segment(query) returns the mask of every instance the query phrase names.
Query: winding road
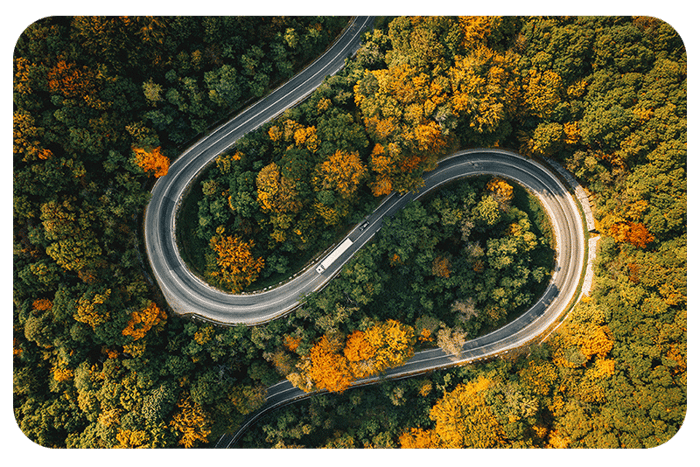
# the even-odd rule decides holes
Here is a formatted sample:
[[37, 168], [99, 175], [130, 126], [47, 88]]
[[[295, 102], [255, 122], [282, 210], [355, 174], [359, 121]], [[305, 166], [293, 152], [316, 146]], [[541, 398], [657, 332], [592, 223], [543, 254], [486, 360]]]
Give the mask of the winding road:
[[[496, 356], [519, 347], [539, 336], [563, 315], [576, 298], [586, 262], [585, 231], [578, 205], [567, 186], [549, 169], [535, 161], [502, 149], [478, 149], [461, 151], [441, 161], [436, 169], [424, 175], [425, 185], [419, 192], [389, 195], [376, 210], [347, 236], [354, 242], [328, 269], [319, 273], [313, 263], [291, 280], [267, 291], [242, 295], [227, 294], [208, 285], [190, 272], [179, 255], [175, 239], [175, 222], [178, 204], [189, 185], [209, 162], [240, 138], [306, 97], [329, 75], [338, 71], [359, 46], [362, 34], [372, 23], [372, 17], [356, 18], [331, 48], [311, 65], [284, 85], [196, 143], [173, 163], [167, 175], [160, 178], [154, 187], [144, 220], [146, 250], [155, 276], [168, 303], [175, 312], [223, 324], [261, 324], [282, 316], [297, 307], [304, 296], [323, 287], [363, 245], [367, 243], [381, 227], [383, 219], [394, 214], [408, 203], [446, 183], [459, 178], [485, 174], [498, 175], [518, 182], [538, 198], [548, 213], [554, 231], [557, 253], [552, 278], [543, 296], [523, 315], [500, 329], [465, 344], [460, 355], [446, 355], [440, 348], [419, 352], [403, 366], [387, 370], [381, 378], [401, 378], [439, 368]], [[231, 447], [243, 431], [263, 413], [308, 395], [284, 381], [269, 388], [265, 406], [248, 419], [235, 435], [225, 435], [217, 442], [217, 447]], [[355, 385], [373, 384], [380, 376], [357, 381]]]

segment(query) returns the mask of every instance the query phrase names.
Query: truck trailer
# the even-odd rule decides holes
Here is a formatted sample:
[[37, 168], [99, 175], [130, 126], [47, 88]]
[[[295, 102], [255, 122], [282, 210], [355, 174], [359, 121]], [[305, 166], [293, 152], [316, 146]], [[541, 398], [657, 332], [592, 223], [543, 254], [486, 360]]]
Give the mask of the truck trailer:
[[316, 269], [316, 271], [320, 274], [333, 264], [342, 254], [348, 250], [348, 248], [354, 243], [347, 237], [339, 246], [326, 257]]

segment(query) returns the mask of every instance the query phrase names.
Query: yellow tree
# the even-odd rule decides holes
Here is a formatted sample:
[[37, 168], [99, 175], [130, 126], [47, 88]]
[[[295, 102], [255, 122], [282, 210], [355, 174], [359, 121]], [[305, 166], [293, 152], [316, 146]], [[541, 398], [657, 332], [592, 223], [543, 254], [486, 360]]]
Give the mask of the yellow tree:
[[179, 433], [179, 438], [178, 443], [186, 448], [192, 448], [199, 442], [207, 442], [207, 438], [211, 431], [210, 424], [207, 415], [202, 406], [195, 402], [193, 402], [188, 394], [186, 397], [182, 397], [177, 405], [177, 411], [170, 422], [170, 426]]
[[122, 330], [122, 334], [126, 336], [131, 336], [134, 340], [138, 340], [144, 337], [150, 329], [165, 321], [167, 317], [166, 313], [158, 308], [156, 304], [151, 301], [148, 306], [141, 310], [137, 310], [132, 312], [126, 327]]
[[446, 102], [450, 81], [440, 76], [432, 77], [415, 66], [400, 60], [386, 69], [367, 71], [355, 87], [355, 102], [361, 110], [366, 129], [377, 143], [372, 152], [369, 168], [377, 180], [371, 184], [375, 195], [385, 195], [393, 190], [406, 191], [416, 188], [420, 182], [420, 176], [424, 170], [434, 170], [437, 159], [447, 147], [449, 141], [436, 117], [438, 108]]
[[525, 89], [524, 98], [525, 104], [531, 115], [541, 119], [548, 120], [562, 100], [562, 97], [566, 92], [563, 86], [563, 79], [555, 72], [550, 70], [540, 71], [536, 69], [531, 69], [524, 87]]
[[256, 280], [260, 272], [264, 267], [264, 259], [261, 257], [255, 258], [251, 251], [255, 243], [251, 240], [246, 242], [238, 237], [225, 235], [225, 229], [220, 226], [217, 230], [215, 236], [210, 239], [210, 248], [217, 254], [216, 263], [219, 269], [210, 273], [213, 277], [217, 278], [234, 292], [238, 292], [248, 286]]
[[43, 160], [51, 158], [53, 154], [50, 149], [45, 149], [40, 141], [43, 135], [43, 129], [36, 127], [34, 119], [30, 113], [24, 110], [17, 110], [13, 115], [13, 151], [17, 156], [21, 156], [23, 161], [28, 162], [38, 159]]
[[307, 373], [310, 378], [319, 389], [325, 389], [332, 392], [342, 392], [347, 389], [352, 381], [352, 377], [347, 360], [341, 352], [342, 346], [334, 339], [330, 339], [324, 335], [321, 339], [311, 350], [309, 356], [310, 366]]
[[429, 429], [412, 428], [400, 435], [399, 440], [400, 447], [403, 449], [424, 449], [439, 448], [441, 447], [439, 438], [435, 432], [435, 430]]
[[297, 213], [302, 207], [301, 203], [298, 199], [298, 194], [293, 182], [281, 174], [278, 165], [273, 162], [263, 168], [258, 174], [256, 180], [258, 201], [263, 211], [278, 213]]
[[316, 168], [316, 173], [313, 179], [313, 183], [317, 191], [324, 190], [331, 190], [337, 192], [343, 198], [350, 198], [355, 192], [366, 175], [367, 170], [360, 157], [356, 151], [349, 153], [342, 150], [336, 150], [336, 152]]
[[110, 320], [110, 312], [107, 307], [106, 303], [111, 293], [111, 289], [107, 289], [102, 293], [84, 293], [78, 300], [76, 311], [73, 317], [78, 321], [89, 325], [94, 329]]
[[486, 41], [491, 31], [493, 18], [485, 16], [462, 16], [457, 19], [463, 35], [462, 46], [465, 49], [471, 49], [479, 45], [486, 45]]
[[369, 328], [365, 333], [365, 336], [370, 345], [375, 348], [375, 352], [374, 356], [376, 373], [388, 368], [397, 366], [403, 363], [413, 355], [413, 346], [415, 343], [415, 334], [412, 327], [391, 319]]
[[430, 417], [435, 423], [435, 432], [442, 446], [448, 448], [480, 448], [485, 449], [501, 447], [505, 445], [505, 433], [485, 399], [486, 392], [492, 384], [491, 380], [480, 375], [477, 380], [458, 385], [454, 390], [444, 395], [432, 408], [430, 412]]
[[470, 130], [477, 135], [497, 135], [502, 124], [515, 113], [520, 94], [519, 80], [516, 71], [517, 67], [518, 55], [511, 52], [498, 53], [481, 44], [464, 57], [457, 57], [454, 65], [449, 71], [452, 88], [452, 94], [451, 101], [453, 110], [456, 115], [467, 120]]

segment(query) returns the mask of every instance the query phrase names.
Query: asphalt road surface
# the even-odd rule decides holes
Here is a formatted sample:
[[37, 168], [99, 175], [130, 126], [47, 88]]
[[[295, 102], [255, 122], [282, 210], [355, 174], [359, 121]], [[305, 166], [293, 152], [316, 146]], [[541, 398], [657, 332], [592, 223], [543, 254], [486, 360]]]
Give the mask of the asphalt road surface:
[[[522, 316], [502, 328], [465, 344], [459, 356], [447, 355], [439, 349], [420, 352], [404, 365], [384, 372], [383, 378], [399, 378], [457, 364], [494, 356], [516, 348], [540, 335], [564, 313], [575, 297], [585, 263], [585, 233], [577, 203], [562, 182], [548, 169], [534, 161], [504, 150], [486, 149], [462, 151], [442, 160], [436, 169], [425, 175], [425, 185], [418, 193], [392, 194], [366, 219], [366, 227], [353, 229], [349, 235], [354, 244], [326, 270], [318, 274], [315, 263], [283, 285], [260, 293], [241, 295], [228, 294], [209, 286], [190, 272], [179, 255], [175, 239], [175, 222], [178, 206], [188, 186], [213, 159], [235, 143], [238, 139], [307, 97], [329, 75], [336, 73], [359, 47], [362, 34], [372, 23], [372, 17], [358, 17], [326, 53], [285, 84], [197, 142], [172, 163], [168, 174], [158, 180], [154, 187], [144, 220], [146, 251], [156, 279], [169, 305], [177, 314], [190, 315], [221, 324], [261, 324], [282, 316], [295, 308], [304, 295], [322, 288], [363, 245], [369, 241], [382, 225], [382, 221], [427, 192], [458, 178], [485, 174], [498, 175], [518, 182], [539, 198], [548, 213], [554, 231], [557, 250], [556, 262], [550, 284], [541, 298]], [[222, 437], [216, 447], [232, 446], [241, 432], [262, 413], [308, 395], [284, 381], [268, 389], [266, 406], [251, 417], [236, 434]], [[373, 384], [379, 377], [357, 381], [357, 385]]]
[[[392, 215], [411, 201], [440, 186], [458, 178], [488, 174], [508, 178], [522, 185], [538, 198], [545, 208], [552, 224], [557, 250], [556, 259], [551, 280], [543, 295], [522, 315], [508, 324], [486, 335], [465, 343], [459, 355], [449, 355], [438, 348], [419, 352], [402, 366], [387, 370], [381, 375], [356, 381], [352, 386], [361, 386], [375, 383], [382, 378], [400, 378], [505, 354], [537, 338], [563, 315], [575, 299], [585, 263], [585, 238], [584, 225], [576, 201], [561, 181], [550, 171], [538, 163], [508, 151], [496, 149], [479, 149], [459, 152], [440, 162], [438, 168], [425, 176], [425, 186], [417, 193], [409, 193], [403, 196], [392, 194], [370, 217], [370, 223], [358, 240], [367, 241], [379, 227], [383, 218]], [[309, 396], [285, 380], [269, 388], [265, 406], [248, 418], [235, 434], [225, 435], [218, 440], [216, 447], [223, 448], [231, 447], [252, 423], [266, 412]], [[358, 248], [364, 243], [356, 241]]]
[[213, 159], [235, 143], [239, 139], [305, 98], [322, 83], [325, 77], [334, 74], [344, 66], [345, 59], [353, 55], [360, 46], [362, 35], [372, 24], [373, 17], [357, 17], [346, 29], [339, 39], [320, 57], [305, 69], [282, 86], [206, 136], [189, 148], [171, 164], [168, 174], [158, 179], [152, 191], [152, 197], [147, 207], [144, 221], [145, 243], [148, 258], [157, 281], [168, 303], [175, 312], [184, 315], [196, 315], [204, 319], [224, 324], [242, 323], [252, 325], [271, 320], [292, 309], [298, 300], [300, 294], [320, 287], [328, 276], [304, 275], [302, 279], [262, 294], [252, 296], [227, 294], [212, 288], [189, 271], [178, 252], [175, 237], [175, 223], [178, 204], [190, 183]]

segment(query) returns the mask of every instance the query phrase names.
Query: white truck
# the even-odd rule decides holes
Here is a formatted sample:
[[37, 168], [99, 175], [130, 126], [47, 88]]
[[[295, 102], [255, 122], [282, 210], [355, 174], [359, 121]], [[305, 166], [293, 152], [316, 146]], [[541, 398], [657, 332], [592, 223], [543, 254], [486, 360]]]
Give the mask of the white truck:
[[319, 266], [317, 266], [316, 271], [320, 274], [333, 264], [353, 243], [348, 237], [342, 243], [323, 260]]

